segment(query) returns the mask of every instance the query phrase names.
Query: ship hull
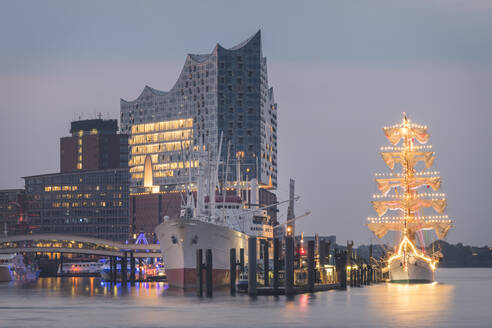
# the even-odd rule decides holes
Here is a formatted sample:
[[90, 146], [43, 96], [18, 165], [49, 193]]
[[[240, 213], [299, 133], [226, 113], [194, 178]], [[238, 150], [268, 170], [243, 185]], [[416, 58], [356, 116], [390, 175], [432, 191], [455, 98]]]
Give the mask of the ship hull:
[[0, 266], [0, 282], [7, 282], [13, 280], [13, 276], [10, 267], [7, 265], [4, 265]]
[[399, 259], [392, 262], [389, 269], [390, 282], [399, 283], [430, 283], [434, 281], [434, 271], [428, 263], [420, 258], [416, 257], [410, 256], [405, 269], [405, 266], [402, 259]]
[[229, 284], [230, 276], [230, 249], [233, 248], [237, 249], [244, 248], [247, 255], [247, 235], [227, 227], [205, 222], [200, 220], [182, 219], [169, 219], [157, 226], [155, 230], [159, 240], [168, 283], [170, 287], [185, 288], [192, 288], [197, 286], [196, 265], [196, 252], [199, 248], [203, 250], [203, 262], [205, 262], [205, 253], [207, 249], [212, 249], [212, 277], [214, 286], [224, 286]]

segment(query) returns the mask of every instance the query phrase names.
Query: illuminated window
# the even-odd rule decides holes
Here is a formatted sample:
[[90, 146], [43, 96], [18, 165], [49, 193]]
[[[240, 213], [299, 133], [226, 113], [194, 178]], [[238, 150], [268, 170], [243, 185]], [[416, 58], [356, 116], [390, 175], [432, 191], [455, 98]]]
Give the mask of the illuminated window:
[[82, 163], [77, 163], [77, 169], [82, 169]]

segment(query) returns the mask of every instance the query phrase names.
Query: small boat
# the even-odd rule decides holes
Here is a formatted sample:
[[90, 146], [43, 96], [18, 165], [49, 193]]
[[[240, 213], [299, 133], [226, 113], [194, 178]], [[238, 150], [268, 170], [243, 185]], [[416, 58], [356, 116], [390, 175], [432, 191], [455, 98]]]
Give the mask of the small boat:
[[58, 275], [79, 276], [99, 276], [101, 268], [103, 264], [99, 262], [71, 262], [67, 263], [63, 263], [63, 267], [58, 269]]
[[241, 272], [237, 281], [236, 282], [236, 288], [237, 292], [243, 293], [247, 293], [248, 291], [248, 273], [246, 270], [245, 272]]
[[39, 270], [35, 264], [25, 264], [23, 255], [18, 254], [0, 254], [0, 282], [3, 282], [17, 280], [36, 280], [39, 276]]
[[0, 254], [0, 282], [6, 282], [14, 280], [14, 274], [13, 259], [15, 256], [15, 254]]

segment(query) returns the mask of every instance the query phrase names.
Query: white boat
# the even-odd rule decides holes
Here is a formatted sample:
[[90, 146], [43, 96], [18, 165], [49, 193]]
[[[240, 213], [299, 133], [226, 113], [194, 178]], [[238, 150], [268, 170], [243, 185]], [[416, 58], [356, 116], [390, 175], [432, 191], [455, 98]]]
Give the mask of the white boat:
[[102, 263], [98, 262], [70, 262], [68, 263], [63, 263], [63, 268], [58, 268], [58, 274], [61, 274], [79, 276], [99, 274], [101, 269]]
[[14, 271], [13, 260], [15, 256], [15, 254], [0, 254], [0, 282], [6, 282], [14, 280]]
[[36, 280], [39, 275], [39, 271], [36, 265], [32, 264], [26, 265], [24, 262], [24, 257], [19, 254], [0, 254], [0, 282], [10, 281], [17, 280]]
[[406, 266], [403, 259], [399, 259], [391, 262], [389, 269], [390, 279], [391, 282], [414, 283], [425, 283], [434, 281], [434, 273], [433, 269], [428, 262], [418, 257], [413, 254], [408, 256], [408, 263]]
[[[182, 288], [195, 287], [197, 282], [196, 277], [196, 251], [201, 248], [204, 253], [208, 249], [212, 250], [213, 282], [215, 286], [225, 285], [229, 283], [230, 259], [230, 249], [235, 248], [239, 254], [239, 249], [243, 248], [245, 252], [245, 261], [247, 261], [248, 236], [253, 236], [261, 238], [273, 238], [273, 227], [270, 222], [266, 209], [258, 207], [258, 184], [256, 178], [248, 182], [242, 181], [236, 181], [228, 185], [227, 189], [237, 191], [234, 195], [228, 194], [223, 190], [223, 195], [216, 195], [218, 184], [218, 160], [214, 163], [209, 159], [214, 157], [205, 152], [200, 152], [199, 165], [197, 177], [197, 192], [196, 207], [191, 190], [191, 172], [187, 193], [188, 197], [179, 217], [171, 218], [165, 217], [163, 222], [156, 227], [155, 231], [159, 241], [167, 276], [168, 286]], [[239, 195], [243, 195], [242, 190], [251, 191], [243, 193], [251, 196], [245, 202]], [[237, 167], [237, 176], [240, 176], [240, 164], [238, 160]], [[205, 253], [202, 259], [205, 261]]]

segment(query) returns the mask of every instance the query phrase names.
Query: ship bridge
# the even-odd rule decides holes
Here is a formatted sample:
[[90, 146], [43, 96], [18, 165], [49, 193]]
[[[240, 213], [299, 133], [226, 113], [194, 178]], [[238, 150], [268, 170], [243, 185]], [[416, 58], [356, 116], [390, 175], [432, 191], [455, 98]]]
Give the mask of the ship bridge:
[[40, 252], [45, 253], [67, 253], [106, 256], [110, 256], [125, 257], [129, 254], [136, 258], [158, 258], [162, 257], [159, 244], [126, 244], [118, 242], [89, 237], [64, 234], [28, 234], [26, 235], [17, 235], [0, 237], [0, 254], [15, 253], [36, 253]]

